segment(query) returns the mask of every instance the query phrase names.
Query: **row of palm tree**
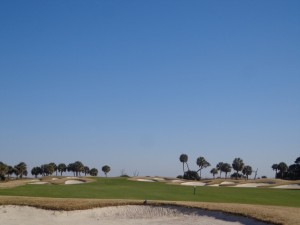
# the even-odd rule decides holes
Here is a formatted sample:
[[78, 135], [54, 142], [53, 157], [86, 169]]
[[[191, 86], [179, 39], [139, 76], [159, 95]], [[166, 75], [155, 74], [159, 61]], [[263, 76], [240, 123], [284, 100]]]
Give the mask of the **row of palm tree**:
[[[67, 165], [64, 163], [56, 164], [52, 162], [47, 164], [43, 164], [40, 166], [33, 167], [31, 171], [31, 174], [37, 178], [39, 175], [44, 176], [50, 176], [54, 174], [57, 176], [59, 172], [61, 176], [66, 172], [72, 172], [74, 176], [81, 176], [81, 174], [93, 176], [97, 176], [99, 171], [95, 168], [90, 168], [79, 161], [75, 162]], [[9, 178], [15, 173], [16, 177], [22, 179], [23, 177], [28, 175], [27, 167], [26, 163], [22, 162], [21, 162], [13, 167], [5, 164], [6, 163], [0, 162], [0, 180], [10, 179]], [[106, 165], [102, 167], [102, 171], [103, 171], [106, 177], [107, 177], [107, 175], [110, 171], [111, 170], [110, 166]]]
[[22, 162], [14, 166], [11, 166], [6, 164], [2, 162], [0, 162], [0, 180], [5, 180], [6, 178], [10, 178], [14, 173], [17, 178], [23, 178], [23, 176], [27, 176], [28, 172], [26, 163]]
[[[225, 174], [225, 178], [227, 178], [227, 174], [231, 172], [231, 169], [233, 169], [237, 172], [233, 174], [236, 179], [242, 176], [238, 173], [241, 171], [245, 178], [248, 179], [248, 176], [252, 174], [253, 171], [251, 166], [247, 165], [246, 166], [241, 158], [235, 158], [232, 163], [231, 165], [228, 163], [220, 162], [217, 164], [215, 168], [211, 169], [210, 173], [212, 173], [214, 178], [217, 173], [220, 172], [220, 178], [223, 171]], [[201, 173], [202, 169], [204, 169], [212, 165], [203, 157], [201, 156], [197, 158], [196, 163], [199, 168], [195, 172], [199, 173], [199, 177], [201, 180]], [[179, 160], [183, 165], [183, 177], [185, 177], [185, 174], [189, 171], [190, 171], [188, 164], [188, 155], [186, 154], [181, 154], [179, 158]], [[186, 165], [188, 170], [186, 172], [185, 168], [185, 164]]]
[[275, 178], [288, 179], [292, 179], [297, 180], [295, 179], [300, 179], [300, 157], [298, 157], [295, 161], [293, 165], [292, 163], [289, 167], [285, 162], [276, 163], [271, 166], [271, 167], [275, 172]]

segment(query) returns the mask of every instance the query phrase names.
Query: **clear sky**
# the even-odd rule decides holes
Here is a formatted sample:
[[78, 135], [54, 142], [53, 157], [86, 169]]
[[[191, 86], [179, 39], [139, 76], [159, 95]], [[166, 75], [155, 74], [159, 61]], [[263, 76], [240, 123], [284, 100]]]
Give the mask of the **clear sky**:
[[[228, 1], [178, 1], [174, 0], [128, 1], [86, 1], [80, 0], [60, 1], [0, 1], [0, 160], [11, 165], [24, 161], [31, 167], [51, 162], [67, 164], [79, 160], [85, 164], [99, 169], [107, 163], [112, 169], [110, 175], [118, 176], [123, 168], [130, 175], [136, 170], [141, 175], [177, 176], [182, 173], [182, 166], [178, 159], [181, 153], [188, 154], [190, 169], [197, 169], [196, 158], [203, 155], [214, 167], [220, 161], [231, 163], [238, 156], [247, 164], [258, 170], [258, 176], [275, 176], [270, 165], [283, 161], [290, 166], [300, 154], [300, 1], [253, 0], [245, 1], [234, 0]], [[210, 178], [210, 167], [202, 174]]]

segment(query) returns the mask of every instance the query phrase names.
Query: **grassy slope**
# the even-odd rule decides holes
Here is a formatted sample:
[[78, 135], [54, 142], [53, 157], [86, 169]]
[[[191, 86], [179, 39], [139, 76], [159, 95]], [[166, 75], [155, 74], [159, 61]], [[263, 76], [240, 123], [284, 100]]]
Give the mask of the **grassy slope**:
[[273, 189], [263, 188], [245, 188], [223, 187], [197, 187], [196, 195], [193, 195], [193, 187], [189, 186], [171, 185], [157, 182], [153, 183], [130, 181], [124, 178], [99, 178], [95, 182], [77, 185], [27, 185], [9, 189], [0, 189], [0, 195], [19, 196], [44, 197], [65, 198], [86, 198], [109, 199], [137, 199], [183, 201], [213, 202], [234, 203], [256, 204], [267, 205], [272, 205], [300, 207], [300, 190], [294, 190]]

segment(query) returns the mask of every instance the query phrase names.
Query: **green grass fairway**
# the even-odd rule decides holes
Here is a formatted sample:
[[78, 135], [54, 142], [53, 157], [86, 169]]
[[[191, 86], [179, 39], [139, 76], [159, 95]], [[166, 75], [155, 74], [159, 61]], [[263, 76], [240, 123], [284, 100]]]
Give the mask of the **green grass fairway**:
[[216, 202], [229, 203], [240, 203], [251, 204], [272, 205], [285, 206], [300, 207], [300, 190], [290, 190], [266, 188], [245, 188], [223, 187], [196, 187], [196, 195], [193, 194], [193, 187], [189, 186], [171, 185], [159, 182], [150, 183], [146, 182], [130, 181], [125, 178], [97, 178], [95, 182], [73, 185], [29, 185], [21, 186], [9, 189], [0, 189], [0, 195], [17, 196], [42, 197], [65, 198], [86, 198], [109, 199], [135, 199], [182, 201]]

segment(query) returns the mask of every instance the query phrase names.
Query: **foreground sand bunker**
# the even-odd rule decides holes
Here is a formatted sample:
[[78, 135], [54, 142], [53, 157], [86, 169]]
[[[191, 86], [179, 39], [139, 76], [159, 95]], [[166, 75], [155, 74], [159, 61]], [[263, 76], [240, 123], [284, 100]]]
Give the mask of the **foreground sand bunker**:
[[230, 215], [217, 212], [213, 212], [196, 209], [190, 209], [172, 206], [128, 206], [119, 206], [73, 211], [60, 211], [44, 210], [26, 206], [13, 206], [0, 206], [0, 224], [11, 225], [41, 225], [39, 224], [48, 225], [52, 224], [93, 225], [99, 224], [106, 225], [128, 224], [135, 225], [172, 225], [189, 225], [187, 224], [199, 225], [266, 225], [266, 223], [259, 222], [254, 220], [243, 217]]

